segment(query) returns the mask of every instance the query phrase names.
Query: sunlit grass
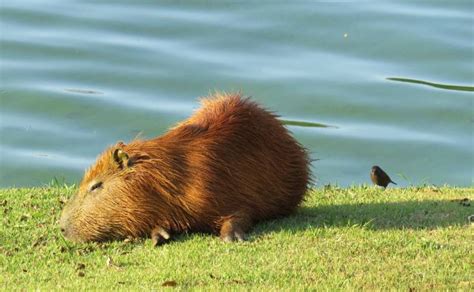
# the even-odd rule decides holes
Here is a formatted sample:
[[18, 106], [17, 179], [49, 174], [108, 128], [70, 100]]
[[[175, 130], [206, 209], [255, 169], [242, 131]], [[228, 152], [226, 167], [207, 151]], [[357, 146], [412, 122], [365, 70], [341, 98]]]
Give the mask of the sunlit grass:
[[45, 188], [0, 189], [0, 211], [2, 215], [0, 231], [0, 286], [2, 290], [63, 289], [158, 289], [165, 285], [182, 289], [197, 288], [202, 290], [213, 289], [280, 289], [299, 290], [305, 288], [331, 289], [459, 289], [470, 290], [474, 289], [472, 243], [474, 239], [472, 227], [467, 218], [474, 213], [472, 205], [461, 204], [459, 200], [465, 198], [473, 199], [474, 188], [430, 187], [382, 190], [373, 187], [357, 186], [346, 188], [330, 187], [313, 190], [298, 213], [285, 219], [264, 222], [256, 226], [249, 235], [249, 240], [243, 243], [225, 244], [215, 236], [200, 234], [183, 235], [167, 245], [153, 248], [149, 239], [132, 242], [115, 242], [103, 244], [76, 244], [65, 241], [56, 227], [63, 201], [74, 192], [74, 188], [57, 183]]

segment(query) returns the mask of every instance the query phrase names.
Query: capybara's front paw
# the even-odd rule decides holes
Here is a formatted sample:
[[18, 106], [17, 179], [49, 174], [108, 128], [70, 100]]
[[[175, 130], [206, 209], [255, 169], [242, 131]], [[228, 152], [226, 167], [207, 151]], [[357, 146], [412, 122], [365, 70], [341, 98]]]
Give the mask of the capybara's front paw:
[[171, 237], [169, 233], [163, 228], [159, 226], [156, 226], [156, 227], [152, 229], [151, 234], [152, 243], [154, 247], [161, 245], [169, 241]]

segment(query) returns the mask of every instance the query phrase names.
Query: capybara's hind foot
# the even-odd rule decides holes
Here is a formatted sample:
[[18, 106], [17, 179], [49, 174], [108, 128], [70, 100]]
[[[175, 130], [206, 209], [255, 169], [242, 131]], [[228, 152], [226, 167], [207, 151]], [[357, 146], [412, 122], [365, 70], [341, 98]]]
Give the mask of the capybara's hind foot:
[[251, 220], [246, 215], [240, 214], [236, 214], [234, 215], [222, 218], [221, 223], [220, 233], [220, 237], [224, 242], [245, 241], [245, 232], [250, 228], [251, 224]]
[[153, 246], [156, 246], [161, 245], [165, 243], [170, 240], [171, 236], [170, 235], [164, 228], [157, 226], [151, 230], [151, 237]]
[[245, 233], [238, 227], [230, 227], [229, 230], [223, 231], [221, 230], [220, 238], [225, 242], [244, 241], [245, 239]]

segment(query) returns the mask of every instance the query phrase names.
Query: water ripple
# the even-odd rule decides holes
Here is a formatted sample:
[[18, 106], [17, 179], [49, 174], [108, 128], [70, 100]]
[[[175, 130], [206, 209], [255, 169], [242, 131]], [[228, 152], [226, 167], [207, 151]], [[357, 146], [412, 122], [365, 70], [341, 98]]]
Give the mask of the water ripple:
[[40, 134], [46, 136], [53, 135], [57, 137], [62, 136], [69, 139], [73, 138], [78, 139], [90, 138], [94, 136], [94, 134], [80, 129], [66, 120], [62, 119], [60, 121], [52, 119], [51, 117], [47, 118], [34, 117], [30, 114], [20, 113], [19, 112], [11, 113], [0, 112], [2, 119], [0, 125], [0, 130], [5, 131], [10, 129], [15, 131], [22, 130], [28, 132], [29, 135]]
[[402, 82], [409, 83], [420, 84], [429, 86], [442, 89], [460, 91], [474, 91], [474, 87], [472, 86], [468, 86], [454, 85], [438, 83], [430, 82], [421, 80], [405, 78], [395, 77], [388, 77], [387, 80]]
[[86, 168], [94, 161], [94, 157], [89, 157], [79, 156], [68, 153], [56, 151], [52, 151], [47, 149], [12, 147], [2, 146], [1, 148], [2, 152], [7, 152], [9, 156], [5, 156], [3, 163], [13, 163], [17, 165], [40, 166], [52, 166], [78, 170], [82, 170]]
[[293, 126], [304, 127], [323, 128], [338, 128], [335, 126], [329, 125], [321, 123], [311, 122], [298, 120], [294, 120], [280, 119], [280, 120], [284, 125]]

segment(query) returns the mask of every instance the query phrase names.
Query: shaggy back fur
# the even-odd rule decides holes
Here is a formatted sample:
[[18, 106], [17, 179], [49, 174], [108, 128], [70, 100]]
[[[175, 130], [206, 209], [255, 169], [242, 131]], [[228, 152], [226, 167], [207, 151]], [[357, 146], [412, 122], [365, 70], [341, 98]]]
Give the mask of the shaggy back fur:
[[263, 109], [252, 101], [237, 94], [229, 95], [219, 94], [202, 101], [202, 107], [192, 116], [163, 135], [150, 140], [135, 140], [128, 144], [119, 143], [105, 150], [90, 169], [86, 171], [77, 193], [63, 210], [60, 224], [67, 238], [77, 241], [99, 241], [124, 238], [128, 236], [137, 237], [149, 236], [152, 227], [159, 226], [174, 233], [190, 231], [218, 232], [224, 219], [235, 214], [245, 214], [252, 224], [262, 220], [288, 215], [301, 203], [306, 191], [309, 178], [309, 162], [307, 152], [289, 134], [275, 115]]

